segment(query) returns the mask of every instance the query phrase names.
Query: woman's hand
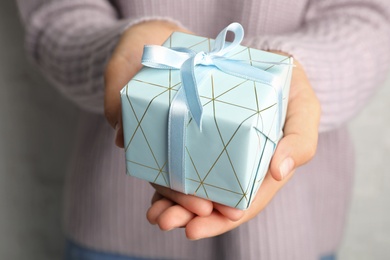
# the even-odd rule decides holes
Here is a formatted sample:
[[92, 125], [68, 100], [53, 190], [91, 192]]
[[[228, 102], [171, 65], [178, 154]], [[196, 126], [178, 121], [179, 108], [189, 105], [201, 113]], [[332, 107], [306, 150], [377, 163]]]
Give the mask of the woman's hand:
[[115, 141], [116, 145], [123, 148], [123, 134], [121, 114], [120, 91], [128, 82], [142, 67], [141, 62], [144, 44], [150, 44], [160, 45], [175, 31], [189, 32], [184, 29], [172, 23], [160, 20], [153, 20], [140, 23], [130, 27], [124, 32], [107, 65], [105, 72], [105, 97], [104, 101], [105, 111], [105, 115], [111, 126], [115, 128], [116, 132], [116, 136]]
[[[123, 148], [123, 134], [121, 114], [120, 91], [128, 82], [142, 67], [141, 61], [144, 45], [151, 44], [160, 45], [175, 31], [190, 33], [190, 32], [171, 23], [164, 21], [149, 21], [137, 24], [127, 29], [122, 36], [112, 56], [107, 65], [105, 72], [105, 115], [111, 126], [115, 128], [116, 132], [115, 141], [116, 145]], [[167, 189], [167, 192], [163, 193], [166, 197], [160, 204], [172, 205], [173, 203], [177, 203], [183, 206], [187, 210], [198, 216], [206, 216], [210, 215], [213, 208], [212, 202], [199, 198], [182, 194], [178, 192], [172, 191]], [[164, 204], [163, 201], [168, 201]]]
[[[269, 172], [268, 172], [259, 190], [250, 207], [244, 211], [233, 208], [216, 203], [213, 203], [213, 209], [209, 215], [200, 216], [196, 214], [187, 207], [183, 206], [189, 204], [190, 199], [197, 203], [201, 199], [188, 195], [180, 194], [182, 204], [178, 204], [165, 196], [167, 190], [170, 189], [160, 186], [155, 186], [156, 192], [152, 200], [152, 204], [147, 213], [147, 219], [152, 225], [157, 224], [161, 230], [168, 231], [177, 228], [185, 227], [185, 230], [187, 238], [194, 240], [216, 236], [227, 232], [252, 219], [263, 210], [272, 199], [278, 190], [292, 177], [292, 173], [287, 176], [282, 181], [278, 181], [273, 178]], [[188, 202], [185, 202], [186, 198], [183, 196], [187, 196]], [[191, 206], [196, 208], [196, 204]]]
[[192, 210], [187, 207], [183, 207], [187, 198], [193, 197], [189, 195], [180, 194], [181, 198], [181, 202], [177, 204], [167, 197], [168, 188], [155, 186], [157, 192], [154, 197], [152, 204], [147, 214], [147, 218], [151, 224], [158, 224], [161, 229], [168, 230], [179, 227], [185, 227], [188, 239], [199, 239], [209, 237], [216, 236], [231, 230], [251, 219], [261, 212], [272, 199], [279, 189], [282, 188], [291, 177], [296, 168], [304, 164], [314, 157], [317, 145], [319, 120], [320, 118], [320, 105], [301, 65], [297, 62], [293, 72], [288, 107], [284, 129], [284, 136], [279, 143], [272, 160], [267, 174], [252, 204], [249, 209], [242, 211], [215, 203], [213, 203], [213, 210], [209, 216], [199, 216]]

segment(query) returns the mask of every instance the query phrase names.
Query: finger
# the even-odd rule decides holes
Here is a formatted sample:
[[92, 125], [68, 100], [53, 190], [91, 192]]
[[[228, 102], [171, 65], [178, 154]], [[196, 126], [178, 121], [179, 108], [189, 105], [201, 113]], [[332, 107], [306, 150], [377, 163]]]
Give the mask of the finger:
[[186, 226], [188, 222], [196, 216], [195, 214], [191, 212], [179, 205], [174, 205], [165, 210], [162, 214], [158, 217], [157, 222], [161, 230], [167, 231], [172, 230], [172, 229], [181, 227]]
[[160, 200], [159, 200], [152, 204], [152, 206], [148, 209], [147, 214], [147, 218], [150, 224], [157, 224], [157, 220], [158, 218], [165, 210], [174, 205], [174, 202], [168, 199], [164, 198]]
[[248, 221], [258, 215], [268, 204], [279, 190], [292, 178], [293, 174], [291, 174], [281, 181], [278, 181], [273, 178], [270, 173], [267, 173], [262, 184], [251, 205], [247, 210], [243, 211], [243, 215], [238, 221], [233, 221], [220, 213], [220, 212], [216, 210], [206, 217], [196, 217], [189, 221], [186, 226], [186, 235], [188, 239], [195, 240], [217, 236], [229, 231]]
[[225, 217], [217, 211], [213, 211], [209, 216], [205, 217], [200, 217], [198, 216], [192, 219], [186, 226], [186, 234], [187, 238], [191, 240], [196, 240], [216, 236], [224, 233], [230, 230], [239, 225], [239, 222], [234, 222]]
[[120, 110], [118, 117], [118, 121], [115, 126], [115, 144], [120, 148], [124, 148], [124, 143], [123, 128], [121, 114], [122, 114]]
[[156, 201], [163, 199], [161, 198], [165, 198], [157, 192], [154, 192], [154, 194], [152, 198], [151, 202], [152, 206]]
[[299, 68], [297, 68], [292, 78], [290, 95], [284, 130], [284, 136], [279, 143], [271, 162], [270, 168], [272, 176], [277, 180], [281, 180], [291, 173], [295, 168], [304, 164], [313, 158], [316, 152], [318, 137], [318, 130], [320, 115], [320, 105], [303, 71]]
[[214, 205], [214, 209], [218, 211], [220, 213], [227, 218], [232, 221], [237, 221], [241, 219], [244, 215], [244, 211], [217, 203], [213, 203]]
[[127, 83], [136, 72], [135, 70], [126, 59], [119, 55], [114, 54], [110, 60], [106, 68], [104, 77], [105, 83], [105, 92], [104, 101], [105, 111], [105, 115], [108, 121], [113, 128], [115, 128], [115, 126], [119, 121], [121, 109], [120, 96], [120, 91]]
[[186, 209], [190, 211], [199, 216], [206, 216], [210, 215], [213, 209], [213, 205], [212, 202], [201, 198], [190, 195], [188, 195], [169, 189], [169, 188], [154, 184], [151, 185], [156, 189], [156, 191], [159, 193], [163, 196], [173, 201], [182, 206]]
[[109, 123], [115, 130], [115, 143], [118, 147], [123, 148], [124, 146], [123, 134], [122, 119], [121, 106], [120, 95], [120, 91], [127, 83], [131, 79], [132, 75], [136, 73], [135, 69], [131, 66], [127, 60], [117, 55], [114, 55], [107, 66], [105, 73], [105, 94], [104, 98], [105, 116]]

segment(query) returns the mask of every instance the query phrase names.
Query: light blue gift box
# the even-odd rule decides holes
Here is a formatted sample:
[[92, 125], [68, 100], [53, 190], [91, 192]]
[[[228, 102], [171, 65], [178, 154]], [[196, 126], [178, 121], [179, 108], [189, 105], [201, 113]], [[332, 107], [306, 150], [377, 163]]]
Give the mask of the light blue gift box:
[[[185, 144], [185, 181], [187, 193], [240, 209], [248, 208], [265, 176], [277, 144], [282, 135], [282, 124], [278, 125], [278, 107], [282, 109], [282, 122], [284, 122], [287, 105], [292, 69], [292, 58], [240, 46], [227, 56], [232, 59], [245, 60], [250, 64], [273, 74], [277, 80], [273, 82], [282, 88], [283, 98], [282, 105], [278, 104], [278, 96], [274, 86], [230, 75], [213, 67], [207, 68], [208, 72], [207, 77], [198, 88], [200, 98], [203, 108], [202, 132], [191, 118], [187, 125], [187, 138]], [[121, 90], [121, 94], [127, 174], [170, 188], [167, 151], [168, 121], [169, 108], [174, 97], [181, 85], [180, 71], [171, 69], [159, 69], [143, 67], [135, 77]], [[182, 33], [173, 33], [163, 46], [189, 48], [197, 52], [211, 50], [215, 40]], [[264, 64], [258, 61], [270, 62]]]

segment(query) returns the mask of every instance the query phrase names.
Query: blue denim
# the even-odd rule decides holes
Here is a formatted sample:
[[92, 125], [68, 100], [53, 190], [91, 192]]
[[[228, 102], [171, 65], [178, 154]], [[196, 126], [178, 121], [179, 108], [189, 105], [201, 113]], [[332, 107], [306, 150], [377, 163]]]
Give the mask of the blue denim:
[[122, 255], [96, 251], [91, 249], [86, 248], [75, 243], [69, 240], [66, 241], [65, 252], [65, 260], [148, 260], [148, 258], [131, 257]]
[[336, 260], [336, 255], [334, 254], [332, 254], [330, 255], [323, 256], [319, 259], [322, 260]]
[[[125, 256], [117, 254], [113, 254], [109, 253], [101, 252], [86, 248], [75, 243], [67, 239], [65, 250], [65, 260], [153, 260], [149, 258], [144, 258]], [[320, 260], [336, 260], [336, 254], [332, 254], [320, 257]]]

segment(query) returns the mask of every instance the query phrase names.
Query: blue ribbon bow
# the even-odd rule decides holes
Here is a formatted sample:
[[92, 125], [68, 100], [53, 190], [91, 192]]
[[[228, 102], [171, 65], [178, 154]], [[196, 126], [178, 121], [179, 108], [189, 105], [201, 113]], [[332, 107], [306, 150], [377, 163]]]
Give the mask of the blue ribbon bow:
[[[197, 66], [213, 66], [226, 73], [242, 78], [267, 84], [274, 87], [278, 97], [278, 117], [276, 129], [276, 136], [279, 135], [282, 117], [282, 89], [272, 74], [259, 68], [253, 67], [244, 61], [231, 59], [225, 57], [239, 46], [244, 36], [244, 31], [242, 26], [238, 23], [232, 23], [220, 32], [215, 40], [214, 47], [211, 52], [196, 52], [187, 48], [169, 48], [162, 46], [145, 46], [141, 64], [152, 68], [163, 69], [179, 69], [181, 74], [181, 86], [171, 103], [168, 122], [168, 166], [170, 182], [170, 188], [181, 192], [186, 193], [185, 176], [185, 156], [186, 124], [188, 121], [188, 112], [190, 112], [193, 119], [198, 126], [200, 131], [202, 131], [202, 118], [203, 108], [199, 98], [198, 89], [204, 79], [204, 75], [197, 70]], [[235, 37], [232, 43], [226, 42], [226, 36], [229, 31], [233, 32]], [[196, 84], [198, 79], [200, 84]]]

